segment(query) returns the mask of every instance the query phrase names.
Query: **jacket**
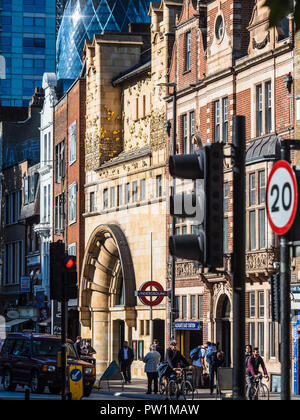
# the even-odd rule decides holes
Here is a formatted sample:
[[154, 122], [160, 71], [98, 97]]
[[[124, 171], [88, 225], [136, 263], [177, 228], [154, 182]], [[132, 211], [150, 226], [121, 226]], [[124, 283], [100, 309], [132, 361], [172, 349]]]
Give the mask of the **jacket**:
[[161, 357], [158, 351], [151, 351], [147, 353], [143, 360], [143, 361], [145, 364], [145, 365], [144, 369], [146, 373], [150, 373], [157, 372], [157, 368], [160, 361]]
[[[127, 361], [131, 364], [133, 362], [134, 356], [133, 351], [129, 346], [128, 348], [128, 357]], [[125, 361], [124, 356], [124, 347], [123, 347], [119, 350], [118, 359], [120, 363], [123, 363]]]
[[189, 366], [189, 364], [185, 358], [181, 354], [178, 350], [173, 351], [171, 348], [168, 348], [166, 354], [166, 360], [168, 364], [171, 369], [178, 368], [178, 364], [180, 364], [180, 367], [185, 367]]
[[246, 375], [249, 376], [257, 376], [259, 372], [259, 368], [261, 367], [263, 371], [265, 376], [269, 375], [268, 374], [263, 360], [260, 355], [257, 360], [255, 359], [254, 355], [251, 355], [248, 360], [246, 371]]

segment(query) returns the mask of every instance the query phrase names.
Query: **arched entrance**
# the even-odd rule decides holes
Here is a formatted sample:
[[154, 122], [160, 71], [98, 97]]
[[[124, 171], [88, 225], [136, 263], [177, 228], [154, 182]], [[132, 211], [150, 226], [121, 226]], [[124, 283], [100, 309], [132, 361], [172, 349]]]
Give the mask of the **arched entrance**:
[[216, 342], [220, 344], [220, 348], [225, 352], [225, 358], [226, 366], [230, 366], [231, 362], [231, 304], [228, 296], [225, 294], [220, 296], [217, 306], [216, 317]]
[[92, 234], [86, 248], [81, 276], [79, 304], [80, 308], [81, 334], [83, 338], [91, 338], [96, 351], [97, 367], [99, 373], [103, 372], [111, 361], [117, 359], [120, 343], [125, 340], [131, 341], [132, 328], [134, 328], [136, 320], [135, 308], [136, 302], [135, 292], [136, 288], [135, 274], [129, 246], [126, 238], [120, 227], [116, 225], [103, 225], [96, 228]]

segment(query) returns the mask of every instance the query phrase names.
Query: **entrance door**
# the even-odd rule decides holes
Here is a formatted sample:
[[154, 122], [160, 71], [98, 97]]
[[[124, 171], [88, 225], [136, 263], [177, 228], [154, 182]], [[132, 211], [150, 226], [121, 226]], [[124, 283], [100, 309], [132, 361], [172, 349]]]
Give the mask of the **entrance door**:
[[164, 320], [157, 319], [153, 321], [153, 339], [157, 339], [159, 342], [159, 343], [163, 350], [163, 354], [165, 355], [165, 324]]
[[230, 344], [231, 338], [231, 328], [230, 321], [228, 320], [222, 320], [222, 350], [224, 351], [225, 355], [225, 366], [229, 367], [231, 363], [231, 356], [230, 358], [231, 348]]

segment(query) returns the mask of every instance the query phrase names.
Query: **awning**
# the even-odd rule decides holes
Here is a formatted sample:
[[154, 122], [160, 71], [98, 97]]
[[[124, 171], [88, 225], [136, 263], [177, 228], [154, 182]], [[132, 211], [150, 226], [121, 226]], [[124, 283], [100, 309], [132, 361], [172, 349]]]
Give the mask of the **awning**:
[[246, 152], [246, 165], [254, 164], [260, 162], [265, 161], [276, 160], [280, 159], [280, 145], [282, 140], [279, 136], [273, 135], [256, 140], [252, 143], [251, 143]]
[[19, 318], [17, 319], [16, 319], [8, 321], [5, 323], [6, 329], [10, 329], [12, 327], [16, 325], [22, 324], [28, 321], [31, 321], [31, 319], [23, 319]]

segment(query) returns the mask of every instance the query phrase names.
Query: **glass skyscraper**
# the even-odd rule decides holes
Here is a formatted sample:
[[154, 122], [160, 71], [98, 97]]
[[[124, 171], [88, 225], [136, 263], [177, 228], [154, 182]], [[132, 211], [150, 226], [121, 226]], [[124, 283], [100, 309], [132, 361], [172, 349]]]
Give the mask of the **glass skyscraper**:
[[75, 80], [79, 75], [82, 68], [82, 54], [85, 40], [93, 38], [94, 34], [100, 34], [106, 32], [128, 32], [128, 27], [129, 23], [146, 23], [151, 21], [148, 13], [151, 0], [69, 0], [66, 5], [64, 14], [58, 35], [57, 44], [57, 73], [58, 79], [62, 79]]
[[0, 54], [5, 57], [6, 73], [6, 79], [0, 79], [0, 98], [2, 106], [27, 106], [32, 96], [35, 87], [41, 87], [44, 72], [55, 72], [55, 62], [57, 3], [55, 0], [0, 0], [0, 7], [1, 11], [0, 20]]

